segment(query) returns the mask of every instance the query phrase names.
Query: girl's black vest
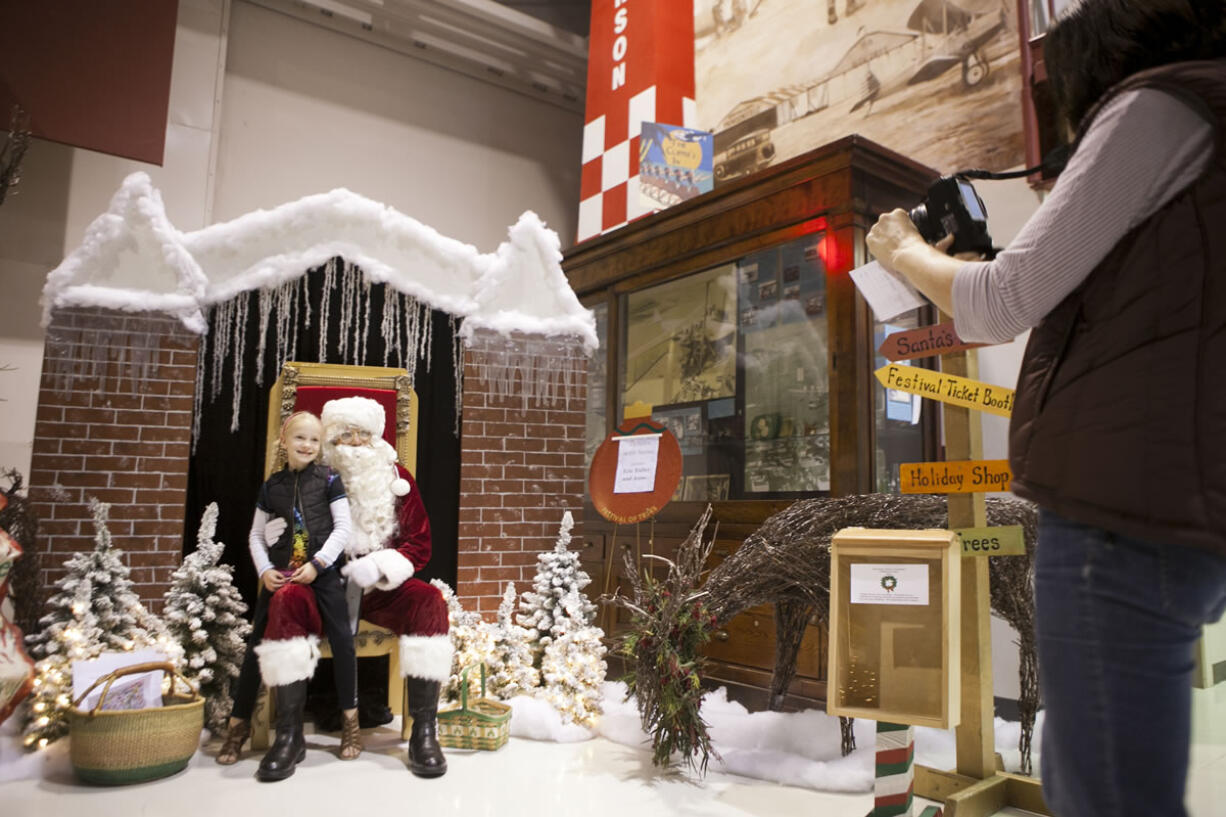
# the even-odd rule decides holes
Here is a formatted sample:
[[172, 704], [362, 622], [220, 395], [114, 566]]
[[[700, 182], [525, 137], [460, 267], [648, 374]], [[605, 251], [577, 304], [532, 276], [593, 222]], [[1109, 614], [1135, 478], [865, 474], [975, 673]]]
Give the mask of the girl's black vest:
[[1110, 90], [1085, 119], [1088, 123], [1106, 100], [1126, 89], [1154, 87], [1188, 100], [1215, 125], [1215, 152], [1203, 175], [1123, 238], [1082, 284], [1032, 330], [1022, 365], [1010, 431], [1010, 456], [1014, 492], [1074, 521], [1145, 540], [1200, 547], [1226, 555], [1226, 60], [1173, 64], [1137, 74]]
[[288, 567], [292, 553], [294, 523], [291, 511], [297, 497], [297, 506], [304, 520], [308, 536], [307, 558], [313, 556], [322, 548], [332, 531], [332, 520], [328, 497], [329, 476], [332, 470], [318, 463], [312, 463], [299, 472], [284, 468], [269, 478], [265, 486], [265, 502], [270, 513], [287, 521], [287, 528], [275, 543], [268, 543], [270, 560], [275, 567], [281, 569]]

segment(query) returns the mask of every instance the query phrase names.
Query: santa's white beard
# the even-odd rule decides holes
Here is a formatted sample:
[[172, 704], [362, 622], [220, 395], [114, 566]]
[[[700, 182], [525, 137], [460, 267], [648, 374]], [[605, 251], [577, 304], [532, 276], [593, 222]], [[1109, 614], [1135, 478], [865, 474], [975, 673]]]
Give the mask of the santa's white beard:
[[382, 549], [397, 529], [396, 505], [391, 483], [399, 476], [393, 464], [395, 457], [394, 448], [389, 452], [368, 446], [327, 445], [324, 460], [340, 474], [349, 500], [352, 524], [352, 529], [345, 551], [350, 556], [361, 556], [376, 550]]

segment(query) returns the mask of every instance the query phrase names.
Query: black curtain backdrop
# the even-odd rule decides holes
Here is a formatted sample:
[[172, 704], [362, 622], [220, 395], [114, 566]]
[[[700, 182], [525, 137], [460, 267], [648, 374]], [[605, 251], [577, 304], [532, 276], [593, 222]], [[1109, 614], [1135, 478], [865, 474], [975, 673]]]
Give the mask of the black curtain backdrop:
[[[251, 609], [254, 605], [257, 581], [246, 544], [257, 493], [263, 478], [269, 392], [278, 375], [276, 355], [276, 315], [269, 322], [264, 359], [263, 386], [256, 386], [259, 316], [257, 291], [237, 296], [249, 299], [243, 356], [243, 382], [239, 429], [231, 434], [233, 374], [237, 351], [231, 350], [223, 364], [223, 385], [215, 400], [208, 397], [213, 370], [213, 342], [218, 336], [215, 311], [210, 314], [210, 333], [203, 341], [198, 365], [204, 367], [199, 438], [189, 464], [183, 554], [194, 552], [200, 519], [207, 504], [216, 500], [220, 509], [215, 539], [225, 544], [223, 561], [235, 566], [235, 583]], [[452, 353], [452, 323], [448, 314], [434, 309], [431, 316], [430, 361], [418, 358], [414, 384], [419, 400], [416, 477], [431, 522], [433, 549], [430, 565], [416, 576], [428, 581], [436, 577], [456, 586], [460, 444], [456, 434], [455, 375]], [[310, 326], [302, 309], [293, 317], [297, 332], [296, 351], [287, 358], [294, 361], [383, 366], [385, 345], [379, 325], [385, 287], [372, 285], [363, 359], [342, 359], [339, 350], [342, 276], [358, 272], [338, 273], [334, 290], [324, 293], [322, 267], [308, 273]], [[330, 298], [326, 360], [319, 361], [320, 303], [325, 294]], [[398, 366], [395, 353], [385, 365]]]

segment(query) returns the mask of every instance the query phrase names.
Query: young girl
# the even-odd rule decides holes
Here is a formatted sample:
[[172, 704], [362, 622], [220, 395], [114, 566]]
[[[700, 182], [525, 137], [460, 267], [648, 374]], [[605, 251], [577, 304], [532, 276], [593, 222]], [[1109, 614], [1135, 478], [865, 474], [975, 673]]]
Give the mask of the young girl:
[[257, 663], [259, 674], [274, 696], [277, 718], [275, 737], [256, 774], [260, 780], [281, 780], [293, 774], [296, 764], [304, 758], [303, 717], [308, 682], [319, 659], [318, 638], [325, 629], [332, 650], [336, 686], [344, 717], [340, 758], [356, 758], [361, 750], [356, 704], [356, 659], [345, 599], [344, 583], [336, 567], [351, 529], [348, 502], [340, 477], [317, 461], [323, 429], [318, 418], [309, 412], [296, 412], [283, 423], [280, 439], [288, 464], [261, 485], [248, 544], [261, 586], [254, 614], [252, 634], [238, 683], [228, 734], [216, 761], [226, 766], [237, 761], [242, 742], [248, 737], [258, 684], [253, 682]]

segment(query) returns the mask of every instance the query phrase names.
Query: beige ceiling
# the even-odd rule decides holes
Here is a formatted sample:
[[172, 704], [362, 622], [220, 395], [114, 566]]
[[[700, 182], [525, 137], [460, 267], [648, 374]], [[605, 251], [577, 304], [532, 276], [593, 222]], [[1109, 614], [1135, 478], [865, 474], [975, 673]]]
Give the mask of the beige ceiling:
[[555, 104], [566, 109], [582, 112], [586, 78], [587, 38], [526, 13], [526, 11], [570, 24], [574, 20], [574, 5], [586, 5], [589, 0], [560, 0], [531, 2], [480, 0], [246, 0], [257, 4]]

